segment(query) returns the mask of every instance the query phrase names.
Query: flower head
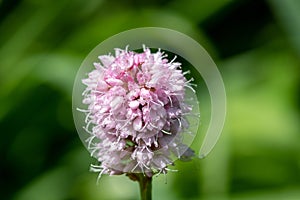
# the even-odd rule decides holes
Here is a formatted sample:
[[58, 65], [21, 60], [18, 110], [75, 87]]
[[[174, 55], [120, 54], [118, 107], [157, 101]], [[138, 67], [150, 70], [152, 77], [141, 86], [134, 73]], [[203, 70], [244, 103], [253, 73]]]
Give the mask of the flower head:
[[159, 50], [155, 53], [151, 53], [150, 49], [144, 46], [142, 53], [119, 49], [115, 49], [115, 56], [111, 55], [105, 55], [99, 56], [100, 63], [94, 63], [95, 69], [89, 73], [87, 78], [81, 81], [87, 86], [82, 96], [84, 96], [83, 103], [87, 105], [86, 126], [84, 127], [90, 135], [87, 141], [88, 147], [92, 154], [99, 162], [100, 166], [92, 166], [92, 170], [110, 174], [117, 174], [139, 172], [146, 173], [149, 177], [155, 173], [166, 172], [168, 166], [173, 164], [174, 157], [187, 159], [193, 155], [193, 151], [188, 148], [182, 141], [184, 132], [189, 126], [185, 116], [193, 109], [185, 103], [185, 91], [187, 87], [191, 88], [189, 83], [184, 76], [180, 63], [174, 61], [169, 62], [166, 55]]

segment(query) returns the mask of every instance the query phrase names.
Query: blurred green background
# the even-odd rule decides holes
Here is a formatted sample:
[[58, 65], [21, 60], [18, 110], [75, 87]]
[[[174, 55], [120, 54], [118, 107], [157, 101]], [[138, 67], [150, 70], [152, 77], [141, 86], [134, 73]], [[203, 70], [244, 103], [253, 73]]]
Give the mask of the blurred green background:
[[215, 149], [206, 159], [185, 163], [176, 163], [180, 172], [167, 174], [167, 185], [163, 176], [154, 179], [153, 192], [153, 199], [169, 200], [184, 199], [263, 199], [300, 199], [300, 41], [300, 0], [160, 0], [149, 1], [135, 0], [62, 0], [58, 1], [44, 0], [0, 0], [0, 163], [0, 199], [31, 200], [65, 200], [138, 199], [138, 184], [123, 176], [103, 176], [96, 186], [97, 174], [89, 172], [89, 164], [93, 161], [83, 146], [74, 127], [71, 106], [72, 86], [77, 71], [85, 56], [98, 44], [110, 36], [131, 28], [150, 26], [166, 27], [186, 33], [204, 46], [214, 59], [223, 77], [227, 92], [228, 108], [227, 118], [223, 133]]

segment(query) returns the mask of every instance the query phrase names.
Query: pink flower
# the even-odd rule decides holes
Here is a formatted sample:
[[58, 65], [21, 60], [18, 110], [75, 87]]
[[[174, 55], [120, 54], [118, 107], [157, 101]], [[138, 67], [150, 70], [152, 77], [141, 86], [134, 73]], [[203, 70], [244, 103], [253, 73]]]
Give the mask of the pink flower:
[[155, 53], [151, 53], [149, 48], [143, 47], [143, 53], [136, 53], [131, 51], [119, 49], [115, 49], [115, 56], [109, 55], [98, 56], [101, 63], [94, 63], [95, 69], [89, 73], [87, 78], [81, 81], [87, 86], [82, 96], [84, 96], [83, 103], [87, 105], [86, 126], [84, 127], [90, 135], [87, 141], [88, 147], [92, 155], [100, 162], [99, 166], [92, 165], [92, 170], [102, 173], [115, 174], [142, 172], [150, 176], [156, 173], [164, 173], [168, 170], [168, 166], [173, 164], [174, 157], [187, 159], [193, 156], [193, 151], [186, 146], [182, 142], [183, 135], [188, 126], [185, 116], [191, 111], [191, 107], [185, 103], [185, 88], [191, 88], [181, 69], [181, 64], [177, 62], [168, 62], [167, 56], [159, 50]]

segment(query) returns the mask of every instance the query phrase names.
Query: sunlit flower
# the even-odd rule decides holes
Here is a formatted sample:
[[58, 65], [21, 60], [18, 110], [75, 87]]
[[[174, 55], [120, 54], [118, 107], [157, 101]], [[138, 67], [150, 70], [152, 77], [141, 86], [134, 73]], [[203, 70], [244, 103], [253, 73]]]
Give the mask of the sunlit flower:
[[115, 56], [111, 55], [105, 55], [99, 56], [100, 63], [94, 63], [95, 69], [89, 73], [87, 78], [82, 81], [86, 86], [83, 96], [84, 96], [83, 103], [89, 107], [86, 110], [85, 130], [91, 135], [86, 141], [93, 157], [97, 158], [99, 165], [92, 165], [92, 170], [112, 175], [116, 174], [141, 172], [151, 177], [154, 173], [166, 173], [168, 166], [173, 165], [174, 158], [182, 158], [187, 159], [193, 156], [193, 151], [183, 144], [183, 135], [189, 126], [185, 116], [191, 112], [192, 107], [185, 103], [185, 91], [188, 87], [193, 90], [189, 82], [184, 76], [188, 72], [183, 72], [180, 63], [167, 60], [167, 55], [159, 50], [155, 53], [151, 53], [149, 48], [143, 47], [142, 53], [119, 49], [115, 49]]

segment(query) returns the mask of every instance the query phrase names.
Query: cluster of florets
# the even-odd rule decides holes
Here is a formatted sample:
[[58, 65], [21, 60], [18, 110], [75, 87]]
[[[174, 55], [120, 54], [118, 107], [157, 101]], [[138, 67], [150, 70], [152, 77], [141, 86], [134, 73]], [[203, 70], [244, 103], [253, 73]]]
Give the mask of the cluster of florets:
[[83, 94], [84, 98], [83, 103], [88, 105], [86, 111], [86, 126], [84, 127], [90, 135], [86, 142], [91, 153], [99, 162], [98, 166], [92, 166], [92, 170], [108, 174], [137, 173], [144, 173], [150, 176], [156, 173], [164, 173], [168, 170], [168, 166], [173, 165], [174, 158], [188, 157], [193, 156], [193, 152], [182, 142], [183, 135], [188, 126], [185, 116], [193, 109], [185, 103], [185, 91], [187, 87], [191, 87], [189, 83], [184, 76], [185, 74], [181, 68], [181, 64], [173, 60], [169, 62], [166, 55], [159, 50], [155, 53], [151, 53], [149, 48], [144, 47], [142, 53], [119, 49], [115, 49], [115, 56], [111, 55], [105, 55], [99, 56], [100, 63], [94, 63], [95, 69], [88, 74], [88, 78], [84, 79], [83, 83], [87, 86]]

